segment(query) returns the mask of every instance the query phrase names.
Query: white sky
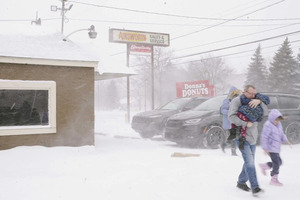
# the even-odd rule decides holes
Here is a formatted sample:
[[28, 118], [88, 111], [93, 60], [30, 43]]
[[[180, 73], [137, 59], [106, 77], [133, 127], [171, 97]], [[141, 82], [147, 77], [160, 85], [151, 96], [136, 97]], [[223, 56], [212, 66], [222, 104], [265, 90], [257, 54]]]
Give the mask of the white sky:
[[[78, 0], [67, 2], [67, 7], [73, 3], [72, 9], [65, 14], [69, 21], [64, 24], [64, 34], [66, 35], [78, 29], [89, 28], [91, 24], [95, 25], [98, 34], [98, 38], [94, 40], [90, 40], [85, 31], [76, 33], [69, 38], [75, 42], [83, 44], [100, 54], [103, 63], [108, 65], [115, 64], [124, 66], [126, 63], [125, 44], [108, 43], [108, 32], [109, 28], [123, 28], [129, 30], [133, 30], [165, 33], [169, 33], [171, 38], [170, 46], [175, 52], [175, 56], [180, 56], [202, 52], [263, 39], [288, 33], [298, 31], [300, 26], [299, 20], [300, 16], [299, 11], [300, 1], [296, 0], [246, 0], [242, 1], [238, 0], [154, 0], [150, 1], [132, 0]], [[50, 11], [50, 5], [56, 5], [61, 8], [61, 1], [57, 0], [29, 0], [25, 3], [21, 0], [0, 0], [0, 21], [1, 29], [9, 29], [10, 26], [17, 26], [21, 24], [30, 24], [31, 20], [34, 20], [37, 12], [42, 21], [42, 26], [55, 30], [60, 32], [61, 28], [60, 12], [54, 12]], [[246, 68], [250, 61], [250, 59], [258, 45], [258, 43], [225, 50], [213, 52], [211, 55], [216, 56], [226, 55], [246, 51], [250, 52], [224, 57], [226, 62], [230, 67], [235, 68], [237, 72], [241, 72]], [[274, 53], [281, 45], [285, 37], [281, 37], [276, 39], [261, 42], [263, 57], [269, 62], [274, 55]], [[121, 10], [116, 8], [128, 9], [147, 12], [203, 18], [232, 19], [262, 19], [265, 21], [232, 21], [225, 23], [225, 20], [209, 20], [195, 19], [183, 17], [166, 16], [155, 14], [146, 14], [142, 12], [133, 12]], [[299, 40], [299, 34], [295, 34], [288, 36], [295, 54], [299, 53], [300, 42], [293, 42]], [[188, 60], [195, 60], [197, 56], [182, 59], [182, 63]], [[83, 5], [75, 2], [79, 2], [90, 3], [98, 6]], [[289, 20], [277, 20], [271, 21], [266, 19], [291, 19]], [[221, 22], [225, 24], [215, 26]], [[220, 40], [228, 40], [216, 43]], [[214, 43], [209, 45], [203, 45], [208, 43]], [[275, 46], [271, 48], [265, 48], [271, 46]], [[249, 36], [242, 37], [244, 34]], [[231, 40], [226, 39], [235, 38]]]

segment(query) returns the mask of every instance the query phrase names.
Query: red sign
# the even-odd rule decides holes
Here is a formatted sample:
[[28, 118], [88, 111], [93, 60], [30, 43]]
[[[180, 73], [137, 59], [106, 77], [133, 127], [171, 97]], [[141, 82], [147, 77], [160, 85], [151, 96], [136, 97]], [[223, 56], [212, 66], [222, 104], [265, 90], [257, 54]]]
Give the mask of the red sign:
[[208, 97], [211, 96], [215, 96], [215, 88], [213, 85], [209, 85], [209, 80], [202, 80], [200, 81], [184, 82], [176, 83], [177, 97], [187, 97], [204, 96]]
[[134, 52], [145, 53], [150, 53], [152, 52], [152, 48], [151, 46], [143, 45], [134, 44], [130, 44], [130, 52]]

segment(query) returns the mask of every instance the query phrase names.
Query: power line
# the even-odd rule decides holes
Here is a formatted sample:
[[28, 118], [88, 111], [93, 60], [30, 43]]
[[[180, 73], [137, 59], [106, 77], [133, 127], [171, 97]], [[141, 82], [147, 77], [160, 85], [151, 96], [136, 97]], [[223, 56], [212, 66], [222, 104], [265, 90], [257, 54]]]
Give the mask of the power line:
[[[233, 21], [231, 20], [240, 21], [283, 21], [296, 20], [300, 20], [300, 18], [296, 18], [274, 19], [239, 19], [233, 18], [235, 19], [218, 18], [202, 17], [190, 16], [182, 15], [170, 14], [155, 12], [147, 11], [143, 10], [139, 10], [124, 8], [109, 6], [95, 4], [91, 3], [87, 3], [78, 1], [68, 1], [71, 2], [89, 6], [105, 8], [110, 9], [120, 10], [125, 11], [141, 13], [146, 14], [158, 15], [172, 17], [186, 18], [193, 19], [207, 20], [224, 21], [229, 21], [227, 20]], [[286, 0], [281, 0], [284, 1]]]
[[[218, 58], [226, 57], [236, 55], [250, 52], [254, 52], [254, 51], [252, 48], [251, 50], [241, 51], [233, 53], [220, 55], [221, 56], [215, 56], [207, 58], [201, 58], [201, 60], [207, 60], [211, 59]], [[199, 59], [197, 60], [191, 60], [183, 62], [177, 63], [172, 63], [172, 65], [180, 65], [193, 62], [198, 61], [199, 61]], [[275, 47], [280, 45], [282, 44], [276, 44], [278, 45], [274, 45], [265, 47], [261, 47], [262, 51], [264, 49]], [[288, 43], [293, 43], [300, 42], [300, 40], [294, 40], [296, 41], [291, 41]], [[142, 64], [137, 64], [135, 65], [130, 66], [133, 67], [144, 65]], [[175, 59], [174, 58], [170, 58], [171, 61]], [[165, 60], [164, 58], [163, 60]]]
[[[226, 57], [234, 55], [242, 54], [244, 53], [253, 52], [253, 48], [252, 50], [249, 50], [237, 52], [223, 55], [210, 57], [208, 58], [201, 58], [201, 60], [206, 60], [216, 58]], [[172, 63], [172, 65], [177, 65], [189, 63], [197, 61], [200, 61], [198, 60], [193, 60], [191, 61], [192, 60], [184, 62], [178, 63]], [[261, 47], [262, 51], [264, 49], [275, 47], [281, 45], [279, 44], [275, 45], [265, 47]], [[293, 43], [300, 42], [300, 40], [297, 40], [293, 41], [289, 42], [289, 43]], [[174, 59], [169, 59], [172, 60]]]
[[[68, 18], [70, 17], [66, 18], [70, 21], [70, 20], [77, 21], [85, 21], [92, 22], [107, 23], [126, 24], [133, 24], [148, 25], [153, 26], [151, 25], [164, 26], [185, 26], [196, 27], [205, 26], [203, 27], [212, 26], [208, 24], [191, 24], [183, 23], [185, 24], [179, 23], [173, 23], [175, 24], [169, 23], [156, 23], [152, 22], [146, 23], [148, 22], [127, 21], [104, 20], [97, 19], [93, 19], [73, 18]], [[286, 25], [286, 23], [282, 24], [276, 24], [272, 23], [274, 24], [238, 24], [228, 25], [224, 25], [224, 27], [252, 27], [269, 26], [273, 26]], [[21, 22], [26, 21], [30, 22], [33, 20], [31, 19], [0, 19], [0, 22]], [[61, 18], [41, 18], [42, 21], [61, 20]]]
[[[68, 20], [81, 21], [97, 22], [104, 23], [111, 23], [128, 24], [133, 24], [148, 25], [169, 26], [197, 26], [195, 27], [202, 26], [206, 26], [204, 27], [211, 26], [211, 25], [192, 24], [186, 24], [188, 23], [181, 24], [175, 23], [177, 24], [165, 23], [156, 23], [148, 22], [150, 23], [144, 22], [124, 21], [107, 20], [91, 19], [89, 19], [71, 18], [68, 18]], [[287, 25], [285, 24], [254, 24], [250, 25], [240, 24], [236, 24], [234, 25], [223, 25], [226, 27], [245, 27], [262, 26], [270, 26]], [[300, 18], [299, 19], [300, 21]]]
[[181, 56], [174, 58], [172, 59], [177, 59], [182, 58], [189, 57], [202, 54], [207, 53], [209, 53], [222, 50], [233, 48], [246, 45], [255, 43], [264, 41], [273, 39], [285, 36], [294, 34], [299, 33], [300, 33], [300, 31], [294, 31], [296, 32], [292, 32], [288, 33], [275, 36], [267, 38], [262, 39], [249, 42], [239, 44], [225, 47], [211, 50], [206, 51], [192, 54]]
[[290, 26], [299, 25], [300, 23], [293, 23], [288, 25], [275, 28], [266, 30], [253, 33], [243, 35], [235, 37], [225, 39], [217, 41], [212, 42], [199, 45], [197, 45], [190, 47], [185, 48], [177, 50], [176, 50], [177, 52], [180, 51], [194, 48], [202, 46], [211, 45], [209, 44], [214, 44], [222, 42], [231, 40], [244, 37], [258, 34], [266, 32], [275, 30], [288, 27]]
[[[4, 19], [6, 20], [0, 19], [0, 22], [25, 22], [23, 21], [27, 22], [31, 22], [33, 20], [31, 19]], [[49, 21], [52, 20], [61, 20], [61, 18], [42, 18], [40, 19], [44, 21], [45, 20]]]
[[[197, 45], [181, 49], [176, 50], [175, 52], [177, 52], [190, 49], [203, 46], [209, 45], [231, 40], [241, 38], [248, 36], [254, 35], [270, 31], [279, 29], [288, 27], [290, 26], [299, 25], [300, 23], [293, 23], [288, 25], [275, 28], [266, 30], [253, 33], [243, 35], [235, 37], [225, 39], [217, 41], [212, 42], [199, 45]], [[114, 53], [116, 54], [112, 54], [109, 56], [114, 56], [126, 53], [125, 51], [121, 51], [123, 52]]]
[[176, 37], [170, 40], [173, 40], [184, 37], [206, 30], [216, 27], [231, 21], [237, 20], [237, 19], [254, 13], [265, 9], [278, 4], [283, 2], [286, 0], [282, 0], [280, 1], [279, 1], [264, 7], [253, 11], [242, 15], [235, 18], [234, 19], [230, 19], [225, 21], [211, 26], [200, 30], [196, 31], [186, 34]]

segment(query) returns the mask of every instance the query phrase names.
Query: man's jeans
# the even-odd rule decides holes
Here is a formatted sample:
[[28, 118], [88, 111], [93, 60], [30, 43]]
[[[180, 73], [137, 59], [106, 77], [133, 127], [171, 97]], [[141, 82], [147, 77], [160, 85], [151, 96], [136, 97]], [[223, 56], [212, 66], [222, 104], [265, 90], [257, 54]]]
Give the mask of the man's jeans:
[[[245, 140], [244, 149], [242, 150], [240, 150], [242, 154], [242, 156], [244, 160], [243, 168], [238, 178], [238, 183], [243, 184], [244, 184], [249, 180], [251, 187], [251, 189], [258, 187], [257, 176], [256, 177], [255, 161], [254, 163], [255, 155], [256, 145], [248, 145], [250, 144], [246, 141]], [[239, 146], [239, 142], [240, 141], [236, 140], [237, 146]]]

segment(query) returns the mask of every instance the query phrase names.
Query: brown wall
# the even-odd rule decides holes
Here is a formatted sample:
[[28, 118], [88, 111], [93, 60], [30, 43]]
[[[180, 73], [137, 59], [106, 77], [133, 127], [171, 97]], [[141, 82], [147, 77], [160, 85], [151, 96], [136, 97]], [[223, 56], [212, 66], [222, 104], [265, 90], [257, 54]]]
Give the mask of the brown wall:
[[6, 136], [0, 136], [0, 149], [5, 149], [20, 146], [36, 145], [49, 146], [73, 146], [94, 145], [94, 68], [88, 67], [68, 67], [54, 66], [34, 65], [12, 64], [0, 63], [0, 79], [19, 80], [50, 80], [56, 82], [56, 120], [57, 132], [53, 134], [22, 135]]

